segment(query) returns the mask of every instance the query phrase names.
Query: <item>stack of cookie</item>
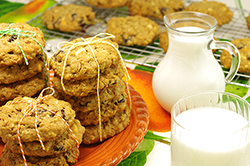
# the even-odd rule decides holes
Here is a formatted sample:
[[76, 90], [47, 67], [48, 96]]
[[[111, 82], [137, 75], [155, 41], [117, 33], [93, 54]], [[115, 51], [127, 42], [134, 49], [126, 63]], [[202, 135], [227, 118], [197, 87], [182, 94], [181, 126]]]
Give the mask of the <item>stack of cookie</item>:
[[0, 82], [0, 104], [2, 105], [18, 96], [26, 96], [31, 97], [35, 95], [41, 91], [46, 85], [45, 68], [45, 64], [46, 56], [43, 50], [45, 43], [44, 37], [42, 31], [38, 28], [32, 27], [25, 23], [18, 23], [14, 24], [0, 23]]
[[98, 142], [111, 137], [119, 133], [129, 125], [130, 119], [130, 109], [127, 102], [128, 97], [123, 78], [125, 74], [124, 71], [124, 65], [122, 65], [122, 60], [118, 51], [118, 44], [107, 39], [96, 37], [92, 37], [90, 38], [79, 38], [66, 43], [64, 45], [58, 52], [54, 54], [50, 60], [50, 66], [54, 71], [55, 75], [52, 81], [53, 85], [57, 92], [57, 97], [66, 101], [72, 104], [73, 108], [76, 112], [76, 117], [86, 129], [86, 130], [83, 136], [83, 144], [90, 144]]
[[[70, 165], [76, 162], [76, 160], [79, 154], [78, 147], [82, 140], [82, 137], [85, 130], [77, 119], [75, 119], [75, 112], [68, 102], [58, 100], [52, 96], [44, 96], [41, 100], [25, 97], [18, 97], [8, 103], [0, 108], [0, 135], [5, 145], [4, 149], [0, 158], [0, 162], [1, 166], [20, 165], [24, 165], [25, 162], [28, 165]], [[45, 146], [43, 150], [42, 144]]]

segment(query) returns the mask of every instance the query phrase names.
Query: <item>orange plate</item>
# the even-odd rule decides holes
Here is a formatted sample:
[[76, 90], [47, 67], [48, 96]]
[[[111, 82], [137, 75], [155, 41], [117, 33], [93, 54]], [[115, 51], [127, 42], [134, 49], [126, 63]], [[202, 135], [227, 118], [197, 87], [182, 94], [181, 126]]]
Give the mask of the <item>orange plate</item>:
[[[129, 156], [130, 153], [133, 152], [138, 145], [143, 139], [144, 135], [146, 134], [149, 121], [149, 116], [147, 107], [145, 103], [140, 94], [136, 91], [130, 85], [130, 91], [132, 100], [132, 104], [131, 119], [129, 126], [123, 131], [117, 135], [107, 140], [102, 143], [93, 145], [80, 145], [80, 154], [78, 162], [73, 166], [80, 166], [93, 165], [98, 166], [105, 165], [116, 165], [120, 163], [124, 159]], [[0, 153], [2, 151], [4, 144], [0, 142]]]

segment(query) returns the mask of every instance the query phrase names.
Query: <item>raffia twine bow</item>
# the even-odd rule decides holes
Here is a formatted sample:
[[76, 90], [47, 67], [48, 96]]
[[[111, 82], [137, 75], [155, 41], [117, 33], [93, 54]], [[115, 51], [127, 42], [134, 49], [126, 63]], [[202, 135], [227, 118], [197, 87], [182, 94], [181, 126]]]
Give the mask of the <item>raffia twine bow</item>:
[[[23, 115], [20, 120], [17, 127], [17, 134], [18, 140], [20, 147], [21, 151], [25, 166], [27, 166], [27, 161], [25, 155], [25, 154], [21, 140], [20, 131], [21, 126], [22, 122], [25, 117], [29, 116], [34, 113], [35, 115], [35, 122], [34, 124], [37, 136], [41, 145], [43, 150], [45, 150], [45, 146], [44, 146], [43, 142], [39, 133], [38, 126], [38, 108], [48, 111], [53, 114], [57, 116], [64, 122], [68, 129], [71, 133], [76, 142], [77, 148], [76, 158], [76, 162], [77, 162], [79, 155], [79, 143], [75, 135], [71, 129], [69, 125], [65, 120], [64, 118], [59, 115], [55, 112], [41, 105], [39, 105], [42, 101], [52, 96], [53, 96], [54, 92], [55, 92], [53, 88], [49, 87], [46, 88], [42, 90], [42, 91], [36, 100], [32, 102], [31, 100], [27, 101], [17, 101], [7, 102], [6, 105], [10, 105], [23, 103], [28, 104], [26, 108], [23, 112]], [[48, 94], [49, 95], [44, 95], [44, 92], [47, 90], [52, 90], [52, 93]]]
[[[61, 78], [61, 85], [64, 91], [66, 91], [63, 81], [64, 74], [67, 60], [68, 57], [70, 52], [74, 49], [80, 46], [85, 47], [83, 46], [88, 46], [90, 49], [94, 57], [95, 61], [97, 65], [98, 72], [97, 77], [97, 88], [98, 108], [98, 112], [99, 130], [100, 140], [102, 143], [102, 132], [101, 115], [101, 111], [100, 92], [100, 66], [94, 51], [91, 45], [100, 44], [106, 44], [111, 46], [115, 49], [118, 54], [120, 58], [120, 61], [122, 65], [123, 69], [125, 73], [125, 79], [127, 90], [127, 91], [129, 98], [130, 110], [132, 107], [131, 96], [130, 94], [128, 80], [130, 80], [130, 78], [125, 64], [119, 50], [118, 49], [115, 45], [105, 39], [110, 39], [115, 38], [115, 36], [111, 34], [107, 33], [101, 33], [87, 39], [83, 38], [79, 38], [82, 40], [76, 43], [70, 42], [63, 42], [59, 43], [57, 47], [58, 49], [57, 53], [55, 53], [56, 55], [59, 51], [63, 51], [67, 52], [64, 63]], [[63, 47], [66, 43], [67, 45], [67, 47]]]

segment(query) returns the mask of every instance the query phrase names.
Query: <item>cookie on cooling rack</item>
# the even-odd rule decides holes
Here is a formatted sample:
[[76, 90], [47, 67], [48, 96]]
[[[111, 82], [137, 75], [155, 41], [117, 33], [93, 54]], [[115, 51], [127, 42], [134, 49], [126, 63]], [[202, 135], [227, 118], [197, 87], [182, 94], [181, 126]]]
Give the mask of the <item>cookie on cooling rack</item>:
[[93, 6], [104, 8], [112, 8], [126, 6], [129, 1], [130, 0], [85, 0], [87, 3]]
[[233, 16], [233, 12], [223, 3], [215, 1], [202, 1], [198, 2], [194, 2], [190, 4], [190, 5], [185, 8], [186, 11], [194, 11], [203, 13], [208, 14], [216, 18], [217, 21], [219, 26], [223, 25], [224, 24], [228, 23], [232, 20]]
[[169, 43], [168, 39], [169, 41], [168, 36], [168, 31], [167, 30], [165, 31], [160, 34], [159, 41], [159, 45], [162, 49], [163, 47], [163, 49], [166, 53], [168, 49], [168, 43]]
[[43, 23], [48, 29], [52, 30], [56, 29], [64, 32], [77, 31], [82, 29], [86, 24], [90, 24], [93, 19], [94, 21], [95, 17], [95, 13], [93, 12], [91, 7], [81, 5], [71, 4], [70, 5], [56, 6], [50, 9], [45, 11], [42, 15], [42, 21]]
[[[237, 71], [244, 73], [250, 73], [250, 38], [243, 38], [239, 39], [235, 39], [230, 42], [235, 45], [239, 51], [240, 55], [240, 63], [239, 70]], [[222, 54], [221, 52], [221, 58], [220, 56], [221, 63], [225, 68], [229, 69], [231, 67], [232, 57], [228, 52], [229, 51], [223, 50]]]
[[[33, 27], [25, 23], [18, 23], [12, 24], [4, 23], [0, 23], [0, 30], [5, 30], [1, 32], [0, 33], [0, 44], [1, 42], [0, 49], [0, 66], [8, 66], [25, 63], [24, 62], [24, 54], [28, 61], [29, 61], [37, 57], [38, 56], [39, 57], [44, 54], [43, 53], [43, 48], [45, 44], [44, 36], [42, 32], [39, 28]], [[13, 35], [11, 34], [16, 33]], [[21, 46], [22, 50], [20, 48]]]
[[248, 29], [250, 29], [250, 13], [249, 15], [246, 19]]
[[161, 30], [158, 24], [150, 19], [142, 16], [136, 15], [138, 16], [117, 17], [112, 17], [107, 23], [107, 27], [106, 32], [112, 34], [116, 37], [115, 38], [111, 39], [119, 44], [125, 45], [132, 46], [132, 45], [145, 46], [151, 43], [158, 37], [161, 32]]
[[181, 0], [167, 0], [169, 1], [163, 0], [131, 0], [129, 3], [129, 11], [130, 11], [132, 15], [139, 15], [153, 17], [159, 18], [163, 18], [164, 15], [175, 12], [180, 11], [184, 9], [184, 2]]

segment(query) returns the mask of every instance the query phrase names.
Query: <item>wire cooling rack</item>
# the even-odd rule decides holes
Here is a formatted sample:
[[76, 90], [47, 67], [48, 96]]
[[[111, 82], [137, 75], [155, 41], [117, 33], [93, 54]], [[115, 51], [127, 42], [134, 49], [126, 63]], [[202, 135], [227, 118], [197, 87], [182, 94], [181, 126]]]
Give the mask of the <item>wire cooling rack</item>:
[[[100, 8], [91, 6], [96, 15], [96, 18], [94, 24], [85, 26], [81, 31], [77, 31], [68, 33], [52, 30], [48, 30], [42, 23], [41, 19], [42, 13], [38, 15], [29, 21], [28, 22], [30, 25], [38, 27], [43, 31], [46, 41], [46, 45], [45, 50], [53, 52], [57, 49], [57, 44], [62, 41], [68, 41], [72, 39], [82, 37], [89, 36], [93, 36], [106, 31], [106, 24], [108, 20], [114, 16], [126, 16], [130, 14], [127, 7], [108, 9]], [[146, 46], [128, 46], [120, 45], [119, 48], [125, 62], [128, 63], [149, 67], [154, 69], [160, 61], [161, 61], [165, 54], [163, 50], [159, 45], [159, 40], [157, 40], [152, 43]], [[230, 40], [238, 38], [243, 38], [247, 37], [250, 38], [250, 31], [247, 27], [245, 17], [243, 16], [248, 16], [250, 12], [245, 10], [241, 10], [234, 8], [229, 8], [234, 14], [232, 21], [230, 23], [223, 25], [216, 30], [214, 37], [221, 39]], [[236, 77], [230, 84], [236, 85], [244, 87], [250, 88], [249, 81], [250, 75], [241, 73], [237, 73]], [[64, 5], [73, 3], [78, 4], [89, 6], [84, 0], [66, 0], [59, 2], [54, 5]], [[151, 18], [160, 25], [163, 32], [165, 28], [162, 19]], [[221, 51], [219, 50], [214, 55], [216, 59], [220, 62], [219, 58]], [[195, 1], [191, 0], [184, 0], [186, 6]], [[225, 75], [229, 71], [225, 70]]]

